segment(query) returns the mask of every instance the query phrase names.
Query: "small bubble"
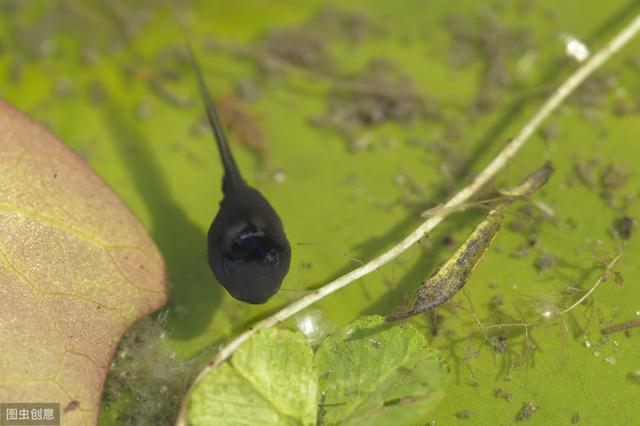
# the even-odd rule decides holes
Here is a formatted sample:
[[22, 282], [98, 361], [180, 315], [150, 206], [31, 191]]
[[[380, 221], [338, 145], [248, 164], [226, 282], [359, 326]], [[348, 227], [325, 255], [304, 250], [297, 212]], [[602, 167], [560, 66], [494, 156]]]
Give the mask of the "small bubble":
[[584, 342], [584, 346], [587, 348], [590, 348], [591, 346], [591, 342], [589, 340], [585, 340]]
[[329, 334], [335, 329], [335, 324], [328, 319], [322, 310], [318, 309], [308, 309], [295, 317], [296, 328], [305, 335], [312, 346], [318, 344]]
[[593, 355], [596, 357], [599, 357], [600, 356], [600, 352], [599, 351], [595, 351], [594, 353], [593, 351]]
[[606, 362], [611, 365], [615, 365], [616, 364], [616, 360], [615, 357], [611, 356], [609, 356], [605, 358], [605, 360]]
[[590, 54], [589, 50], [586, 45], [575, 37], [571, 35], [565, 35], [561, 37], [563, 42], [565, 45], [565, 52], [568, 56], [572, 58], [578, 62], [582, 62], [588, 58]]
[[273, 178], [276, 183], [283, 183], [286, 179], [286, 174], [283, 169], [279, 169], [275, 171], [273, 175]]

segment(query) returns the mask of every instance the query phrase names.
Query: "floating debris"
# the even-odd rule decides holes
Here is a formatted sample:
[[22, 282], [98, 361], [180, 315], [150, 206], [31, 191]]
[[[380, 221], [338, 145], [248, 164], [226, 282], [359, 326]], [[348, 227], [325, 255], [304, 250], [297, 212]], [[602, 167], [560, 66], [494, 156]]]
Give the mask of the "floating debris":
[[471, 274], [490, 246], [501, 226], [505, 211], [512, 201], [530, 195], [547, 182], [553, 171], [551, 164], [547, 163], [540, 169], [530, 175], [522, 182], [513, 188], [501, 191], [505, 198], [499, 205], [492, 209], [484, 220], [480, 222], [467, 238], [447, 261], [439, 267], [435, 273], [421, 283], [417, 291], [417, 297], [413, 308], [408, 311], [389, 315], [386, 320], [393, 321], [402, 320], [430, 310], [442, 304], [456, 294], [465, 284]]
[[624, 240], [629, 240], [632, 236], [635, 225], [635, 219], [630, 216], [624, 216], [616, 220], [614, 226], [614, 231], [618, 237]]
[[503, 399], [508, 402], [512, 402], [513, 397], [511, 393], [507, 392], [500, 388], [498, 388], [494, 390], [494, 396], [497, 398]]
[[602, 334], [607, 335], [621, 331], [624, 331], [634, 327], [640, 326], [640, 319], [634, 319], [610, 326], [606, 327], [601, 330]]
[[469, 419], [472, 415], [472, 411], [468, 409], [464, 409], [455, 413], [455, 416], [460, 419]]
[[600, 181], [601, 185], [601, 196], [606, 202], [609, 207], [613, 209], [617, 209], [621, 207], [619, 202], [617, 202], [614, 192], [624, 186], [630, 175], [626, 168], [617, 164], [608, 164], [602, 172]]
[[362, 41], [368, 37], [383, 34], [382, 30], [371, 22], [367, 16], [361, 13], [332, 7], [327, 7], [321, 9], [305, 26], [319, 34], [334, 41], [345, 41], [351, 43], [357, 43]]
[[553, 173], [554, 170], [551, 162], [546, 162], [544, 166], [534, 172], [519, 184], [517, 186], [499, 191], [501, 195], [512, 199], [525, 198], [531, 195], [547, 183]]
[[535, 268], [540, 272], [542, 272], [553, 267], [556, 262], [555, 256], [548, 253], [543, 253], [535, 260]]
[[[333, 70], [335, 61], [329, 53], [327, 44], [324, 38], [304, 28], [281, 28], [271, 30], [257, 41], [256, 47], [259, 51], [263, 52], [272, 57], [293, 65], [309, 69], [326, 72]], [[271, 66], [270, 61], [262, 61], [260, 64], [267, 73], [281, 73], [283, 68]]]
[[518, 421], [522, 421], [527, 420], [540, 408], [533, 402], [526, 402], [522, 407], [518, 414], [517, 413], [516, 420]]
[[506, 207], [509, 203], [505, 203], [490, 212], [488, 216], [477, 226], [465, 241], [443, 265], [430, 277], [423, 282], [417, 291], [417, 297], [414, 307], [407, 312], [392, 314], [386, 318], [390, 321], [402, 320], [430, 310], [440, 305], [457, 293], [465, 284], [474, 269], [488, 249], [500, 228]]
[[504, 353], [507, 351], [508, 347], [508, 340], [506, 336], [502, 335], [497, 335], [499, 336], [494, 336], [490, 338], [490, 345], [494, 352], [499, 353]]
[[235, 93], [239, 100], [246, 102], [254, 102], [260, 99], [262, 94], [260, 89], [257, 83], [254, 79], [248, 78], [240, 78], [235, 83]]
[[251, 109], [248, 105], [232, 95], [227, 95], [219, 98], [216, 102], [216, 106], [221, 120], [230, 133], [236, 137], [238, 141], [254, 153], [263, 167], [269, 162], [271, 153], [268, 141], [261, 126], [258, 114]]
[[490, 300], [489, 302], [489, 306], [494, 309], [496, 309], [504, 305], [504, 296], [499, 294], [498, 295], [494, 295]]
[[142, 77], [146, 80], [149, 90], [161, 100], [173, 107], [180, 109], [189, 109], [196, 105], [194, 99], [190, 97], [182, 95], [176, 91], [173, 91], [168, 85], [166, 81], [155, 75], [147, 77]]
[[[447, 18], [447, 26], [452, 34], [452, 44], [450, 48], [450, 62], [455, 67], [467, 66], [477, 61], [481, 61], [484, 66], [483, 80], [475, 99], [475, 111], [482, 114], [491, 112], [498, 102], [507, 88], [514, 84], [516, 67], [512, 67], [510, 63], [520, 60], [524, 57], [535, 58], [535, 46], [532, 39], [530, 30], [521, 26], [506, 27], [494, 9], [487, 7], [483, 7], [473, 16], [458, 14], [453, 15]], [[527, 70], [530, 66], [523, 66], [519, 68]]]
[[594, 189], [596, 186], [596, 182], [595, 169], [597, 166], [597, 161], [594, 159], [588, 162], [582, 159], [577, 158], [574, 161], [573, 167], [574, 175], [578, 180], [580, 182], [590, 189]]
[[571, 419], [571, 423], [574, 424], [579, 423], [581, 421], [581, 417], [580, 413], [577, 413], [573, 415]]
[[636, 370], [635, 370], [627, 374], [627, 378], [633, 383], [638, 384], [640, 384], [640, 369]]
[[328, 111], [322, 116], [313, 118], [311, 123], [332, 128], [339, 132], [349, 142], [350, 148], [354, 151], [362, 150], [360, 139], [362, 138], [363, 130], [389, 122], [410, 123], [418, 119], [431, 118], [438, 116], [437, 110], [433, 104], [420, 98], [416, 93], [415, 97], [396, 96], [396, 92], [415, 92], [410, 77], [395, 64], [385, 59], [377, 58], [369, 61], [363, 71], [347, 78], [354, 87], [382, 87], [386, 89], [368, 93], [342, 87], [332, 90], [328, 96]]
[[601, 183], [604, 189], [610, 190], [614, 190], [619, 188], [623, 186], [627, 181], [629, 177], [629, 172], [623, 167], [619, 165], [615, 164], [609, 164], [602, 173], [601, 178]]

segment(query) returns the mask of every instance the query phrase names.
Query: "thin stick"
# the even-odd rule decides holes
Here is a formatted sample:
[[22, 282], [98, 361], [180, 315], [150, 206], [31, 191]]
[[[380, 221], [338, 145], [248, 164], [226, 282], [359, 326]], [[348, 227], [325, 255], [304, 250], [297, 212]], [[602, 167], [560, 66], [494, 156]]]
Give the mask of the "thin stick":
[[606, 327], [601, 330], [602, 334], [606, 335], [621, 331], [627, 330], [636, 326], [640, 326], [640, 319], [631, 320], [610, 326]]
[[421, 224], [418, 228], [389, 250], [362, 266], [357, 268], [320, 288], [311, 292], [272, 315], [258, 322], [224, 346], [217, 355], [200, 373], [193, 382], [183, 400], [177, 424], [186, 426], [188, 401], [192, 392], [207, 374], [212, 369], [224, 362], [237, 348], [257, 331], [270, 327], [288, 318], [325, 297], [383, 266], [411, 247], [439, 224], [449, 214], [448, 210], [465, 202], [480, 188], [497, 174], [522, 147], [530, 136], [534, 134], [541, 124], [582, 82], [633, 38], [640, 30], [640, 13], [623, 30], [571, 75], [551, 96], [525, 125], [517, 136], [508, 143], [502, 150], [475, 178], [470, 184], [461, 190], [445, 203], [441, 212], [436, 213]]
[[601, 283], [607, 280], [611, 270], [620, 258], [622, 254], [621, 253], [616, 256], [608, 263], [604, 272], [598, 279], [594, 285], [580, 298], [572, 305], [562, 311], [562, 315], [566, 314], [585, 301], [597, 288]]

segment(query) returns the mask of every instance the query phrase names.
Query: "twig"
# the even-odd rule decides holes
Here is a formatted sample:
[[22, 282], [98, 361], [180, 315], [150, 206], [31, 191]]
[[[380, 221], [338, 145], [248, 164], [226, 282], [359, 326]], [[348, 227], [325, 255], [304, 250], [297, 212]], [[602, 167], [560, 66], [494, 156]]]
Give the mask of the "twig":
[[415, 230], [392, 248], [364, 265], [313, 291], [274, 314], [258, 322], [224, 346], [213, 360], [201, 371], [192, 384], [183, 400], [177, 424], [186, 426], [188, 401], [192, 392], [209, 372], [228, 358], [237, 348], [257, 331], [270, 327], [288, 318], [325, 297], [383, 266], [411, 247], [439, 224], [448, 214], [447, 210], [462, 204], [501, 170], [518, 151], [546, 118], [589, 76], [634, 37], [640, 30], [640, 13], [617, 35], [571, 75], [551, 96], [525, 125], [517, 136], [510, 141], [502, 150], [475, 178], [470, 184], [462, 189], [444, 204], [442, 211], [431, 216]]
[[608, 279], [610, 272], [613, 267], [618, 261], [622, 254], [620, 253], [613, 258], [607, 265], [603, 273], [592, 287], [580, 298], [573, 304], [568, 308], [564, 309], [561, 314], [562, 315], [566, 314], [585, 301], [597, 288], [600, 284]]
[[634, 319], [606, 327], [601, 330], [602, 334], [606, 335], [621, 331], [627, 330], [636, 326], [640, 326], [640, 319]]

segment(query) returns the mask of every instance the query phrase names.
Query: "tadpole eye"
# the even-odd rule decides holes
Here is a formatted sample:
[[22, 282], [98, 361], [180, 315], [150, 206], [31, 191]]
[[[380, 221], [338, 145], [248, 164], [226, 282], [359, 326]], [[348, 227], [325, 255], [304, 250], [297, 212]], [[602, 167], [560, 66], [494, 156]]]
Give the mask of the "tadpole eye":
[[256, 265], [261, 264], [265, 266], [273, 267], [278, 265], [279, 259], [278, 254], [273, 247], [273, 243], [265, 237], [264, 233], [253, 228], [245, 228], [233, 242], [230, 252], [224, 256], [223, 267], [227, 274], [231, 274], [234, 270], [250, 263]]

